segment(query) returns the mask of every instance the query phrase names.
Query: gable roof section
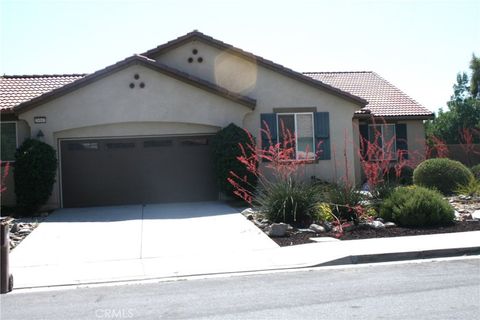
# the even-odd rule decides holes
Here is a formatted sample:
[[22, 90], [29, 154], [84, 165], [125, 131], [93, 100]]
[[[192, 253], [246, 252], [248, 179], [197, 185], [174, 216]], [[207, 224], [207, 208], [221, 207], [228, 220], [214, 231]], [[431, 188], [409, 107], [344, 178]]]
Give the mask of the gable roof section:
[[367, 106], [356, 112], [357, 116], [365, 115], [366, 116], [373, 116], [389, 118], [409, 118], [428, 119], [433, 118], [433, 113], [393, 85], [374, 72], [365, 71], [359, 72], [306, 72], [304, 74], [314, 79], [327, 83], [340, 89], [363, 98], [368, 101]]
[[172, 49], [176, 48], [188, 42], [195, 40], [201, 41], [212, 46], [222, 50], [227, 50], [231, 53], [239, 56], [249, 61], [255, 62], [266, 68], [315, 87], [323, 89], [337, 96], [339, 96], [363, 107], [367, 104], [366, 100], [351, 93], [342, 90], [331, 85], [304, 75], [291, 69], [284, 67], [284, 66], [258, 56], [206, 35], [196, 30], [195, 30], [187, 34], [143, 53], [142, 55], [150, 58]]
[[0, 77], [0, 112], [12, 112], [14, 107], [41, 95], [45, 93], [61, 87], [79, 79], [83, 78], [86, 74], [61, 74], [57, 75], [28, 75], [6, 76]]
[[[46, 91], [37, 96], [19, 104], [14, 109], [15, 112], [20, 113], [30, 109], [36, 106], [57, 98], [116, 72], [129, 66], [136, 64], [144, 66], [176, 79], [236, 102], [248, 107], [254, 109], [256, 104], [256, 100], [248, 97], [231, 92], [223, 88], [204, 80], [159, 63], [154, 60], [148, 58], [140, 55], [135, 55], [93, 73], [77, 79], [55, 89]], [[31, 91], [41, 92], [38, 88], [33, 87]]]

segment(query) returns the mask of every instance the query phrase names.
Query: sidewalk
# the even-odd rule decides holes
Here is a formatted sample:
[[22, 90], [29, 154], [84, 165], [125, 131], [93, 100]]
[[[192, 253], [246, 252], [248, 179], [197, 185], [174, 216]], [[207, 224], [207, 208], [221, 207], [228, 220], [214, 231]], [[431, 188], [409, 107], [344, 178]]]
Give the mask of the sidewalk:
[[451, 256], [458, 256], [468, 254], [480, 254], [480, 231], [388, 238], [341, 241], [318, 243], [234, 253], [208, 256], [199, 254], [194, 256], [175, 256], [143, 259], [121, 260], [75, 264], [63, 264], [43, 266], [11, 268], [11, 272], [14, 276], [14, 289], [113, 282], [118, 281], [144, 280], [148, 279], [181, 277], [198, 275], [275, 270], [333, 265], [403, 260]]

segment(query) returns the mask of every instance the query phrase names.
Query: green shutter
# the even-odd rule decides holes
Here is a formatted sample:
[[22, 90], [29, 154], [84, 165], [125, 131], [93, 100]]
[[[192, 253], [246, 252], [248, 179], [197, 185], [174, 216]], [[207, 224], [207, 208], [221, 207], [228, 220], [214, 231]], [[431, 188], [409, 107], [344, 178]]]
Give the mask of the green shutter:
[[331, 154], [329, 122], [329, 112], [316, 112], [314, 115], [315, 137], [316, 148], [317, 154], [317, 160], [331, 160]]
[[16, 127], [16, 123], [0, 123], [1, 131], [1, 161], [15, 161], [15, 154], [17, 146]]
[[[360, 150], [362, 157], [365, 157], [367, 149], [369, 138], [369, 128], [368, 124], [360, 124], [359, 127], [359, 131], [360, 135], [359, 138]], [[364, 159], [367, 160], [369, 159]]]
[[404, 159], [408, 159], [408, 151], [407, 130], [407, 125], [405, 124], [396, 124], [395, 127], [396, 142], [396, 146], [397, 152], [402, 151]]

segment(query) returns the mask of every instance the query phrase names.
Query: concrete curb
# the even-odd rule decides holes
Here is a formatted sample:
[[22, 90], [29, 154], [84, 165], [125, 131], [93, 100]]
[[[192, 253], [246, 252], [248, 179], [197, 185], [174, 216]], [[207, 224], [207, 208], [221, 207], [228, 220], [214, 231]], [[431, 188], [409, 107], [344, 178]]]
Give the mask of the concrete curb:
[[365, 255], [353, 255], [323, 263], [311, 266], [311, 267], [334, 266], [354, 264], [379, 263], [384, 262], [402, 261], [424, 259], [453, 257], [458, 256], [480, 255], [480, 247], [469, 247], [465, 248], [458, 248], [444, 249], [420, 251], [401, 252]]

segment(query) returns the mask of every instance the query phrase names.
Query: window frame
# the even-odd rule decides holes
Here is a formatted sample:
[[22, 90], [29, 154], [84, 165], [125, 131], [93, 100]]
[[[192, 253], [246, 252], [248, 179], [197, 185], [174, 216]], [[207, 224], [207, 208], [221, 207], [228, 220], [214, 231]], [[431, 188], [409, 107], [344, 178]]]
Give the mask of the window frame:
[[[16, 121], [1, 121], [2, 126], [4, 124], [13, 123], [15, 126], [15, 151], [17, 150], [19, 146], [18, 133], [18, 122]], [[11, 160], [4, 160], [0, 158], [1, 163], [2, 162], [11, 163], [15, 163], [15, 159]]]
[[384, 140], [385, 142], [384, 132], [384, 128], [387, 126], [393, 126], [393, 135], [394, 139], [393, 148], [393, 150], [389, 153], [393, 155], [387, 159], [371, 159], [377, 161], [381, 160], [385, 160], [396, 161], [397, 159], [397, 146], [396, 127], [396, 123], [383, 123], [379, 124], [368, 124], [368, 139], [370, 143], [372, 143], [370, 135], [371, 131], [370, 130], [371, 127], [376, 127], [380, 126], [381, 129], [382, 149], [384, 157], [386, 154]]
[[[276, 114], [277, 136], [277, 141], [280, 142], [281, 129], [281, 125], [279, 122], [279, 116], [284, 115], [294, 115], [294, 127], [295, 133], [294, 131], [295, 139], [295, 158], [291, 161], [312, 161], [316, 160], [316, 156], [315, 135], [315, 118], [314, 112], [278, 112]], [[297, 115], [306, 115], [304, 114], [311, 115], [312, 125], [312, 148], [311, 153], [313, 154], [313, 158], [309, 158], [301, 159], [298, 158], [298, 145], [297, 122]]]

